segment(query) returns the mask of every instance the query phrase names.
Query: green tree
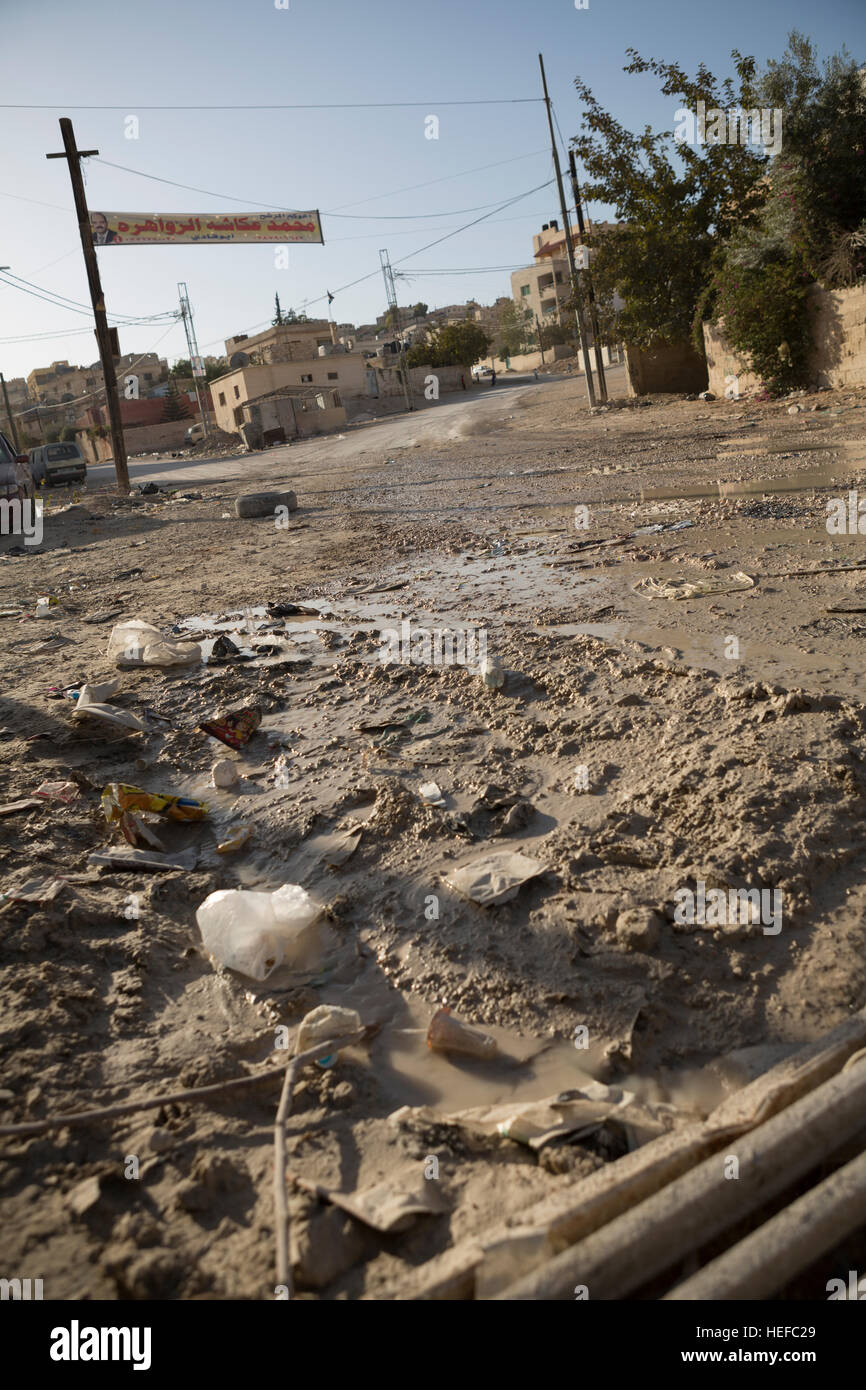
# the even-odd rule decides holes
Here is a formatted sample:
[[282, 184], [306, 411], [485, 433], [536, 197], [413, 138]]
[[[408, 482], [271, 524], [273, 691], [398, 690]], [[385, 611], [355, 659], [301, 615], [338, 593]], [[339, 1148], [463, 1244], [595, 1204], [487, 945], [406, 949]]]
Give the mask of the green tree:
[[74, 442], [76, 435], [76, 426], [72, 425], [66, 425], [60, 430], [59, 439], [62, 442]]
[[[766, 194], [761, 182], [768, 159], [751, 147], [738, 144], [692, 145], [686, 138], [670, 146], [674, 131], [653, 132], [649, 125], [634, 135], [601, 107], [584, 80], [574, 82], [584, 107], [584, 132], [571, 141], [589, 176], [582, 189], [587, 200], [611, 204], [623, 226], [608, 234], [592, 236], [594, 284], [601, 311], [602, 329], [643, 347], [657, 341], [676, 343], [688, 340], [697, 306], [711, 277], [711, 256], [717, 241], [726, 239], [733, 227], [753, 219]], [[652, 73], [660, 79], [663, 95], [677, 99], [679, 109], [694, 113], [700, 100], [709, 108], [751, 107], [755, 60], [732, 52], [738, 83], [728, 79], [720, 83], [702, 63], [692, 79], [678, 65], [643, 59], [631, 48], [625, 71], [632, 74]], [[615, 292], [621, 296], [625, 306], [617, 312], [613, 306]]]
[[162, 422], [172, 422], [189, 418], [191, 412], [188, 398], [185, 394], [179, 393], [175, 382], [170, 382], [165, 400], [165, 406], [162, 417]]
[[500, 316], [496, 354], [501, 358], [519, 355], [532, 349], [537, 346], [534, 322], [531, 310], [522, 308], [512, 301], [505, 305]]
[[419, 302], [413, 306], [411, 311], [413, 318], [423, 318], [428, 312], [428, 304], [421, 302]]
[[413, 345], [407, 356], [408, 365], [457, 366], [470, 367], [486, 355], [492, 340], [475, 322], [467, 320], [457, 324], [448, 325], [429, 335], [423, 343]]
[[738, 225], [714, 253], [712, 277], [696, 315], [695, 334], [701, 333], [700, 317], [723, 317], [726, 336], [772, 395], [807, 383], [811, 335], [807, 298], [810, 287], [819, 280], [834, 289], [855, 284], [866, 276], [866, 89], [856, 63], [844, 52], [831, 58], [820, 69], [812, 43], [794, 30], [781, 61], [771, 61], [755, 84], [755, 104], [782, 112], [784, 127], [782, 149], [772, 161], [765, 183], [765, 200], [756, 219]]
[[190, 359], [180, 359], [170, 368], [169, 377], [182, 377], [187, 378], [192, 376], [192, 365]]

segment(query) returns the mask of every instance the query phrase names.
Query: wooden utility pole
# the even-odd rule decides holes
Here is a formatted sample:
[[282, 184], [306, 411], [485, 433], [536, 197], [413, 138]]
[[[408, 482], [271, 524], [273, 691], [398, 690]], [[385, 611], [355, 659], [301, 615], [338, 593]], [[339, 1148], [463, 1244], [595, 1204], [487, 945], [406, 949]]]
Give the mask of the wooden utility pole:
[[78, 150], [71, 120], [62, 117], [59, 122], [65, 151], [46, 155], [47, 159], [64, 158], [68, 164], [95, 322], [96, 333], [103, 375], [118, 490], [123, 495], [128, 494], [130, 487], [111, 337], [107, 322], [104, 298], [85, 194], [80, 162], [82, 158], [97, 155], [99, 150]]
[[0, 385], [5, 405], [6, 414], [9, 425], [16, 454], [20, 452], [18, 436], [14, 418], [10, 406], [7, 388], [4, 376], [0, 372]]
[[[608, 400], [597, 312], [589, 262], [585, 273], [588, 292], [589, 311], [593, 337], [593, 345], [601, 397], [604, 402]], [[585, 230], [574, 151], [570, 149], [569, 154], [570, 174], [581, 242], [585, 245]]]
[[580, 286], [578, 281], [558, 151], [555, 139], [551, 106], [547, 85], [543, 57], [538, 54], [549, 128], [556, 180], [558, 189], [563, 226], [572, 287], [584, 364], [587, 395], [591, 408], [596, 405], [589, 350], [582, 305]]

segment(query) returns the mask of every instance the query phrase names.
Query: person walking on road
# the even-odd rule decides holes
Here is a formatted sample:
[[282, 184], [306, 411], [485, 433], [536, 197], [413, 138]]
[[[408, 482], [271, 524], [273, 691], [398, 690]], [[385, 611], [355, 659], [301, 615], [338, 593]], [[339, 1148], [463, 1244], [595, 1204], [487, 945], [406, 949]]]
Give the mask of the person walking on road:
[[491, 388], [495, 386], [496, 382], [496, 373], [495, 369], [492, 369], [491, 374], [491, 378], [490, 382]]

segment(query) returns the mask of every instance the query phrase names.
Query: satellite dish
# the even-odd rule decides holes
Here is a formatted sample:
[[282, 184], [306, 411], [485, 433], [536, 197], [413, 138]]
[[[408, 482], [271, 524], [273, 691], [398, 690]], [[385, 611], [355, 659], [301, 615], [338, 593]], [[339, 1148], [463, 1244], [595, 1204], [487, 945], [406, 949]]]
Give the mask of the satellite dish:
[[229, 360], [229, 368], [236, 369], [246, 367], [250, 360], [247, 353], [240, 351], [233, 354]]

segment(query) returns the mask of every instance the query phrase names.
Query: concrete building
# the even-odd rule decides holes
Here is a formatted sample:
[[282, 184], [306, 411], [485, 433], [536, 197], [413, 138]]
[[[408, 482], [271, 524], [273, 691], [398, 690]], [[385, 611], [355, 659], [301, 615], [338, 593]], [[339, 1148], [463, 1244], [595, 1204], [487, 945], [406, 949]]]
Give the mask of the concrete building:
[[[533, 264], [511, 274], [512, 298], [519, 309], [528, 310], [533, 324], [537, 315], [542, 326], [562, 322], [564, 317], [568, 317], [566, 306], [571, 296], [570, 274], [567, 256], [565, 233], [556, 219], [542, 226], [540, 233], [533, 236]], [[595, 223], [589, 230], [594, 235], [616, 229], [621, 223]], [[572, 244], [576, 247], [583, 245], [578, 226], [571, 226]]]
[[241, 419], [238, 428], [247, 444], [255, 449], [297, 438], [307, 437], [342, 427], [346, 423], [347, 415], [337, 390], [312, 388], [304, 391], [281, 389], [247, 401], [241, 407]]
[[226, 356], [229, 362], [233, 355], [242, 352], [249, 358], [250, 365], [257, 366], [312, 358], [317, 355], [319, 347], [337, 343], [336, 326], [327, 320], [314, 320], [294, 319], [279, 325], [274, 325], [260, 333], [252, 335], [240, 334], [225, 340]]
[[343, 399], [371, 394], [367, 362], [358, 354], [342, 353], [239, 367], [215, 379], [211, 384], [215, 417], [218, 427], [227, 432], [237, 432], [244, 420], [244, 404], [287, 388], [338, 389]]

